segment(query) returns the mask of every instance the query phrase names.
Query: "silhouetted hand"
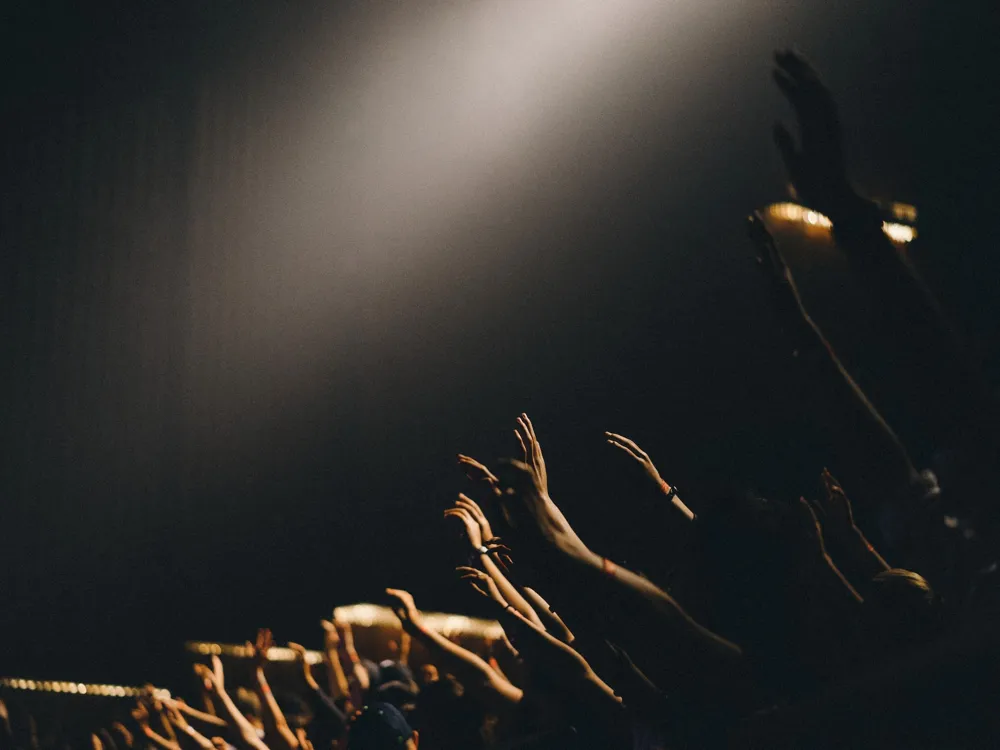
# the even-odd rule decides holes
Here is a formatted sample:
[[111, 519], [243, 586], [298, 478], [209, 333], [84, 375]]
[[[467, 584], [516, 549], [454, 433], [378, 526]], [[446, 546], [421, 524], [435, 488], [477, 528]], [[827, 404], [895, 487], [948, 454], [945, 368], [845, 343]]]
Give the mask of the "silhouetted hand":
[[[457, 500], [456, 505], [461, 508], [467, 511], [477, 523], [480, 529], [480, 534], [483, 544], [487, 544], [495, 539], [491, 526], [483, 511], [477, 503], [465, 494], [460, 493]], [[499, 480], [497, 480], [497, 493], [499, 493]]]
[[484, 464], [473, 458], [459, 453], [457, 457], [459, 463], [466, 467], [466, 475], [471, 479], [485, 482], [489, 485], [494, 494], [499, 494], [499, 480]]
[[340, 636], [336, 625], [331, 621], [323, 619], [321, 623], [324, 633], [324, 645], [326, 650], [331, 650], [336, 651], [340, 643]]
[[522, 413], [517, 420], [520, 428], [515, 430], [515, 435], [521, 447], [523, 455], [523, 462], [530, 465], [534, 470], [544, 492], [548, 493], [547, 473], [544, 458], [532, 424], [526, 413]]
[[131, 711], [131, 715], [134, 721], [144, 730], [149, 727], [150, 716], [149, 711], [145, 704], [140, 701]]
[[845, 538], [851, 533], [857, 531], [850, 502], [839, 483], [825, 467], [820, 475], [824, 492], [819, 504], [823, 512], [824, 525], [831, 537]]
[[288, 647], [296, 654], [296, 659], [302, 670], [304, 679], [308, 687], [314, 691], [319, 689], [319, 685], [313, 675], [309, 664], [306, 657], [307, 653], [305, 647], [300, 644], [293, 642], [289, 642]]
[[[511, 525], [520, 542], [525, 542], [530, 554], [534, 552], [554, 551], [578, 559], [587, 559], [593, 555], [570, 525], [563, 514], [549, 496], [543, 478], [533, 466], [520, 461], [509, 461], [501, 470], [502, 502]], [[520, 553], [523, 548], [515, 544], [515, 550]]]
[[422, 618], [419, 611], [416, 607], [413, 597], [408, 591], [388, 588], [384, 591], [394, 600], [392, 607], [395, 613], [399, 619], [404, 630], [411, 633], [422, 630], [423, 625]]
[[840, 124], [835, 101], [810, 64], [794, 51], [776, 51], [773, 78], [794, 109], [799, 128], [800, 142], [798, 148], [789, 130], [779, 122], [774, 127], [774, 138], [796, 191], [804, 203], [836, 220], [843, 210], [852, 206], [858, 198], [847, 177]]
[[262, 667], [268, 660], [268, 654], [270, 649], [273, 645], [273, 635], [269, 628], [262, 628], [258, 630], [255, 642], [251, 645], [248, 641], [246, 645], [257, 667]]
[[502, 606], [506, 607], [508, 603], [504, 599], [493, 579], [484, 572], [470, 566], [460, 566], [456, 568], [456, 572], [459, 572], [462, 580], [468, 580], [473, 588], [479, 593], [485, 597], [492, 599]]
[[665, 484], [664, 490], [669, 491], [670, 487], [662, 478], [656, 467], [647, 453], [640, 448], [635, 442], [623, 436], [609, 432], [605, 432], [608, 444], [618, 448], [637, 461], [642, 467], [645, 472], [658, 486], [663, 487]]
[[456, 518], [462, 522], [465, 530], [466, 535], [473, 549], [477, 551], [483, 546], [483, 542], [480, 527], [472, 515], [467, 509], [460, 507], [454, 507], [444, 511], [444, 517], [449, 518]]

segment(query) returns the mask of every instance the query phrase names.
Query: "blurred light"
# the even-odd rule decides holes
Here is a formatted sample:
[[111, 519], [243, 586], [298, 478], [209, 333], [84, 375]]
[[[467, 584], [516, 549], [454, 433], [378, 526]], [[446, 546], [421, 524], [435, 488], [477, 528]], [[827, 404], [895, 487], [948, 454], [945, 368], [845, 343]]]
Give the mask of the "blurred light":
[[[43, 681], [31, 679], [1, 677], [0, 682], [0, 687], [34, 692], [53, 693], [66, 693], [82, 695], [95, 695], [121, 697], [140, 694], [141, 690], [137, 688], [105, 684], [92, 684], [62, 681]], [[159, 688], [155, 693], [159, 697], [170, 697], [170, 692]]]
[[[795, 203], [785, 202], [773, 204], [766, 209], [769, 216], [775, 219], [803, 224], [828, 230], [832, 228], [832, 222], [827, 216]], [[894, 242], [902, 244], [912, 242], [918, 235], [914, 227], [903, 224], [885, 221], [883, 225], [883, 231]], [[894, 216], [904, 215], [909, 220], [916, 220], [916, 208], [907, 204], [893, 204], [892, 212]]]

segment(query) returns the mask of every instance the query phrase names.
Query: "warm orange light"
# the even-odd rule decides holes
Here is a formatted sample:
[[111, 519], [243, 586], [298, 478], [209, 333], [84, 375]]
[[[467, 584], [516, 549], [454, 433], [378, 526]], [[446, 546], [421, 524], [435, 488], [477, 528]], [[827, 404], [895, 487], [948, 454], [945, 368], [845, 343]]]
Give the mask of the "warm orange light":
[[[767, 208], [768, 214], [771, 218], [786, 221], [800, 223], [810, 227], [817, 227], [827, 230], [832, 229], [832, 222], [827, 216], [795, 203], [784, 202], [773, 204]], [[914, 227], [903, 224], [891, 222], [883, 222], [883, 231], [893, 242], [904, 244], [911, 242], [917, 237], [917, 232]], [[905, 204], [892, 204], [893, 217], [914, 221], [917, 215], [915, 207]]]

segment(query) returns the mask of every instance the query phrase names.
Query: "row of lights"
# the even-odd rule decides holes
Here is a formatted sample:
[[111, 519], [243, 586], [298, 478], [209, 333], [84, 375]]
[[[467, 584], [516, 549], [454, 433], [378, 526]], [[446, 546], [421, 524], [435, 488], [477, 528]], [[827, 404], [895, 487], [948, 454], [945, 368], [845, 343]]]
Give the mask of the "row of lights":
[[[832, 221], [825, 215], [797, 204], [788, 202], [772, 204], [768, 209], [768, 213], [773, 218], [796, 222], [825, 229], [832, 229]], [[884, 221], [882, 227], [884, 232], [892, 241], [903, 244], [913, 241], [917, 236], [917, 232], [914, 227], [899, 223]], [[893, 215], [901, 218], [916, 219], [916, 209], [906, 204], [893, 204]]]
[[[196, 641], [188, 641], [184, 647], [190, 652], [205, 656], [215, 655], [242, 658], [248, 658], [253, 656], [253, 650], [244, 645], [226, 644]], [[297, 657], [293, 650], [283, 647], [271, 647], [267, 653], [267, 661], [294, 661]], [[323, 656], [320, 652], [306, 650], [306, 661], [310, 664], [316, 664], [322, 662]]]
[[[448, 637], [464, 635], [486, 639], [499, 639], [504, 631], [498, 622], [452, 614], [422, 612], [422, 619], [426, 626]], [[336, 608], [333, 613], [335, 621], [350, 623], [352, 626], [398, 628], [400, 623], [393, 610], [385, 606], [370, 604], [356, 604]], [[196, 641], [189, 641], [184, 645], [187, 651], [203, 656], [217, 655], [238, 658], [250, 658], [253, 654], [252, 649], [243, 645]], [[296, 653], [287, 647], [270, 647], [267, 656], [269, 661], [292, 661], [296, 659]], [[310, 665], [323, 662], [323, 653], [316, 651], [306, 650], [306, 660]]]
[[[122, 698], [139, 696], [142, 692], [142, 688], [107, 684], [90, 684], [60, 681], [38, 680], [0, 677], [0, 687], [18, 690], [53, 693], [62, 693], [76, 695], [87, 695]], [[158, 689], [154, 693], [158, 698], [170, 697], [169, 691]]]

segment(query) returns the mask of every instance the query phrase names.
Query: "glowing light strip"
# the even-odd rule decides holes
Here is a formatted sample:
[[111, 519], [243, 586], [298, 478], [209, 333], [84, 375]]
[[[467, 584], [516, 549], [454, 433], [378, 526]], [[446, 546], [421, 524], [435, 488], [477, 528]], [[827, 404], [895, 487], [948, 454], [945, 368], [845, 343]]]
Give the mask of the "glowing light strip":
[[[185, 642], [185, 648], [190, 652], [205, 656], [212, 655], [228, 656], [238, 658], [248, 658], [252, 656], [252, 650], [243, 645], [224, 644], [196, 641]], [[267, 657], [269, 661], [294, 661], [296, 657], [295, 652], [288, 648], [280, 647], [273, 647], [268, 650]], [[316, 664], [322, 661], [323, 655], [316, 651], [306, 651], [306, 661], [310, 664]]]
[[[785, 202], [771, 205], [768, 209], [768, 213], [773, 218], [801, 223], [826, 229], [832, 228], [832, 222], [827, 216], [797, 204]], [[892, 241], [903, 244], [908, 243], [917, 237], [917, 232], [915, 228], [904, 224], [889, 222], [883, 222], [883, 231]], [[916, 216], [916, 210], [909, 207], [913, 212], [905, 214]]]
[[[499, 623], [460, 615], [442, 613], [422, 612], [422, 618], [426, 626], [446, 636], [464, 635], [486, 639], [499, 639], [503, 631]], [[357, 604], [335, 608], [334, 619], [361, 627], [381, 627], [399, 629], [399, 620], [389, 607], [371, 604]], [[253, 654], [245, 645], [227, 644], [197, 641], [190, 641], [185, 644], [187, 651], [204, 656], [216, 655], [237, 658], [248, 658]], [[273, 646], [268, 652], [268, 660], [273, 661], [292, 661], [297, 657], [291, 649]], [[322, 652], [307, 650], [306, 659], [309, 664], [322, 663]]]
[[[483, 638], [499, 638], [503, 632], [502, 627], [497, 622], [447, 613], [421, 612], [424, 623], [430, 628], [447, 636], [458, 635], [465, 635]], [[356, 604], [343, 607], [339, 607], [334, 610], [334, 618], [364, 627], [379, 626], [383, 627], [398, 628], [399, 622], [393, 611], [385, 606], [370, 604]]]
[[[143, 692], [142, 688], [107, 684], [91, 684], [61, 681], [37, 680], [31, 679], [0, 677], [0, 687], [16, 690], [51, 693], [63, 693], [75, 695], [86, 695], [121, 698], [138, 696]], [[153, 694], [159, 698], [170, 698], [170, 692], [165, 689], [156, 689]]]

